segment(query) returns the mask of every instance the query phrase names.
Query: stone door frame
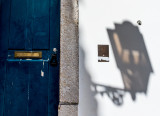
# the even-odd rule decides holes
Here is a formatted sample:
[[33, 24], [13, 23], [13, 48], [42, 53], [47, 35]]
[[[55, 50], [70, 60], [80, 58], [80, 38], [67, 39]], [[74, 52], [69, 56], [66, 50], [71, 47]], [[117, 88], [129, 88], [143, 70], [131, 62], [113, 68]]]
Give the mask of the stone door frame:
[[79, 37], [79, 33], [78, 29], [79, 21], [78, 1], [79, 0], [61, 0], [61, 4], [60, 17], [61, 15], [60, 22], [60, 85], [59, 104], [58, 115], [61, 116], [78, 116], [78, 110], [79, 92], [79, 47], [79, 43], [78, 41]]

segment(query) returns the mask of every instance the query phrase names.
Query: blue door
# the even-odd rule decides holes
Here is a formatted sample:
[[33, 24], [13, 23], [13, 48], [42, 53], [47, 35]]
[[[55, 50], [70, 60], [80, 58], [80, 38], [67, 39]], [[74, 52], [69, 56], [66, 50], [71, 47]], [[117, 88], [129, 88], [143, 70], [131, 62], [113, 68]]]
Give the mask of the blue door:
[[60, 0], [0, 0], [0, 116], [57, 116], [58, 109], [59, 75], [59, 49], [60, 11]]

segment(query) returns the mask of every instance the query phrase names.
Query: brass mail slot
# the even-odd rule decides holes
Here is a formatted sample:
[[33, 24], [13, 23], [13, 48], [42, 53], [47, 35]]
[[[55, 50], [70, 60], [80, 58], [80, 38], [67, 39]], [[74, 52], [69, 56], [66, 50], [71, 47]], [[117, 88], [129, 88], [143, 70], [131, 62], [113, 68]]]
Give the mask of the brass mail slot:
[[42, 52], [40, 51], [35, 51], [37, 52], [33, 51], [35, 52], [31, 51], [15, 51], [14, 56], [16, 58], [42, 58]]

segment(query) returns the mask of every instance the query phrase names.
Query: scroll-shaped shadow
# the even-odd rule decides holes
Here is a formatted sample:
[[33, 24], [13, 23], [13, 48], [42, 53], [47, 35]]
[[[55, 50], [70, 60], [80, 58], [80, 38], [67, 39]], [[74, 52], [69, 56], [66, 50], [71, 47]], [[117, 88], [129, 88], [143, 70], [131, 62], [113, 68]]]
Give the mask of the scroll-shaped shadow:
[[[142, 92], [146, 94], [147, 94], [147, 88], [149, 80], [150, 73], [153, 72], [152, 66], [151, 65], [143, 37], [139, 30], [137, 26], [131, 25], [133, 24], [127, 21], [125, 21], [121, 24], [115, 24], [115, 29], [107, 29], [107, 30], [112, 47], [114, 54], [117, 66], [119, 69], [121, 73], [124, 84], [124, 90], [119, 89], [105, 86], [102, 87], [105, 87], [109, 92], [107, 93], [119, 93], [118, 91], [121, 91], [128, 92], [131, 94], [132, 100], [136, 100], [136, 93], [138, 92]], [[119, 94], [120, 96], [115, 99], [114, 97], [112, 94], [112, 100], [115, 101], [116, 100], [116, 102], [117, 105], [120, 105], [123, 100], [124, 99], [121, 100], [123, 97], [121, 94]], [[119, 99], [119, 100], [117, 100], [116, 99]]]

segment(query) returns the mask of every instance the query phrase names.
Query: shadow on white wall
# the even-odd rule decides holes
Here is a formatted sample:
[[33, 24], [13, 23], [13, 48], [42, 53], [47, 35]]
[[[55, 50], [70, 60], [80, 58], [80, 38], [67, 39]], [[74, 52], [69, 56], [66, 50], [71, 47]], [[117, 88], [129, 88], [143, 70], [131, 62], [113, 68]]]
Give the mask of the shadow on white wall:
[[98, 102], [96, 99], [96, 95], [99, 94], [103, 96], [103, 95], [107, 95], [110, 100], [117, 106], [119, 106], [123, 105], [124, 101], [124, 97], [126, 92], [130, 93], [132, 100], [135, 101], [136, 99], [136, 93], [142, 93], [147, 94], [147, 90], [149, 81], [150, 73], [154, 72], [153, 71], [149, 57], [147, 51], [143, 37], [138, 28], [138, 27], [127, 21], [123, 21], [125, 22], [121, 24], [115, 24], [115, 29], [107, 29], [107, 33], [109, 37], [111, 43], [115, 58], [117, 66], [121, 73], [122, 78], [124, 85], [125, 89], [119, 88], [117, 88], [110, 86], [94, 83], [91, 76], [87, 70], [85, 66], [85, 62], [86, 60], [85, 55], [86, 57], [85, 52], [82, 47], [82, 45], [80, 45], [80, 52], [79, 50], [80, 56], [80, 79], [80, 108], [81, 106], [80, 116], [99, 116], [97, 115], [98, 107]]
[[112, 47], [114, 54], [117, 66], [121, 73], [124, 85], [124, 91], [126, 91], [130, 93], [132, 98], [132, 100], [136, 100], [136, 94], [137, 92], [141, 92], [147, 94], [147, 91], [150, 74], [153, 70], [151, 64], [148, 54], [143, 37], [139, 30], [137, 26], [135, 26], [131, 23], [129, 21], [125, 21], [121, 24], [115, 24], [115, 29], [107, 29], [107, 30]]
[[95, 95], [97, 94], [96, 91], [92, 91], [91, 88], [91, 87], [93, 84], [92, 79], [91, 81], [91, 77], [90, 75], [86, 69], [85, 64], [85, 55], [84, 51], [80, 45], [79, 52], [81, 54], [79, 60], [80, 58], [81, 63], [79, 64], [79, 68], [80, 72], [84, 72], [82, 73], [80, 73], [80, 85], [84, 85], [80, 87], [80, 103], [79, 103], [81, 107], [81, 109], [79, 110], [83, 111], [79, 113], [81, 113], [80, 116], [98, 116], [97, 113], [97, 108], [98, 110], [97, 104], [97, 100], [96, 102]]

